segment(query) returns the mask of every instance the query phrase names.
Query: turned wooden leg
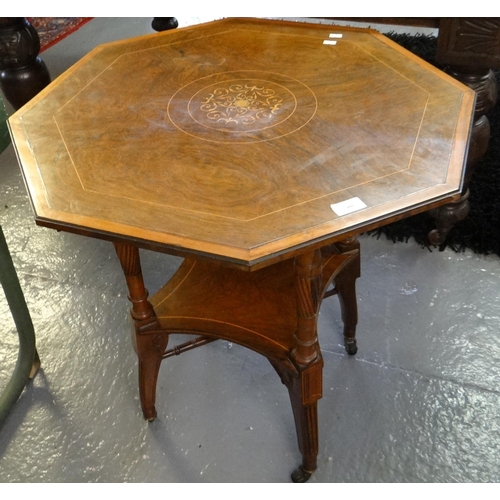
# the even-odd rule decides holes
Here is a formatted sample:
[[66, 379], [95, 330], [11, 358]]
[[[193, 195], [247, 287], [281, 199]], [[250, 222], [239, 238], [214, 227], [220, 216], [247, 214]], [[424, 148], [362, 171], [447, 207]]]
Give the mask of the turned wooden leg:
[[0, 86], [8, 102], [17, 110], [42, 90], [51, 80], [49, 73], [44, 63], [38, 56], [40, 49], [40, 42], [37, 32], [25, 18], [0, 18]]
[[322, 270], [320, 249], [298, 256], [295, 260], [295, 283], [298, 325], [295, 337], [295, 346], [291, 354], [292, 359], [298, 370], [298, 376], [290, 377], [287, 383], [293, 410], [298, 440], [299, 448], [303, 458], [302, 464], [292, 473], [292, 481], [297, 482], [306, 482], [317, 467], [318, 438], [317, 401], [322, 397], [322, 371], [323, 363], [317, 337], [317, 318], [321, 299], [320, 295], [321, 275]]
[[358, 319], [358, 313], [356, 291], [356, 281], [360, 276], [360, 262], [359, 243], [355, 237], [348, 239], [336, 244], [337, 248], [343, 252], [357, 250], [357, 254], [334, 280], [340, 304], [342, 319], [344, 326], [344, 343], [346, 351], [349, 355], [355, 355], [358, 349], [355, 336]]
[[148, 293], [144, 285], [138, 248], [129, 244], [115, 243], [115, 248], [124, 272], [129, 293], [128, 298], [132, 304], [131, 313], [135, 326], [135, 335], [136, 349], [139, 361], [139, 387], [141, 404], [144, 415], [147, 420], [152, 421], [156, 417], [155, 400], [157, 378], [162, 356], [168, 341], [168, 336], [158, 333], [160, 327], [152, 306], [147, 299]]

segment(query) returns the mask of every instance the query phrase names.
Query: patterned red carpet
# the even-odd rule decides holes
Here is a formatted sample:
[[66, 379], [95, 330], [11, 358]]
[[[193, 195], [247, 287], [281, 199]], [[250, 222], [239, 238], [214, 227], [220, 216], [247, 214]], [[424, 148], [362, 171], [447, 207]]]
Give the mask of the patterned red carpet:
[[71, 18], [37, 17], [32, 18], [28, 18], [29, 21], [37, 31], [40, 38], [41, 48], [41, 52], [58, 42], [78, 29], [93, 18]]

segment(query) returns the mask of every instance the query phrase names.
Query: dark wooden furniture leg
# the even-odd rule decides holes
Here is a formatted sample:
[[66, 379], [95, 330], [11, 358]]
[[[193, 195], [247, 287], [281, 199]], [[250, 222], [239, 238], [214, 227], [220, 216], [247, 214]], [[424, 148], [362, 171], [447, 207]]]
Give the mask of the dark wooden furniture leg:
[[50, 83], [51, 79], [45, 64], [38, 56], [40, 49], [40, 41], [36, 31], [26, 18], [0, 18], [0, 86], [8, 102], [17, 110], [37, 94]]

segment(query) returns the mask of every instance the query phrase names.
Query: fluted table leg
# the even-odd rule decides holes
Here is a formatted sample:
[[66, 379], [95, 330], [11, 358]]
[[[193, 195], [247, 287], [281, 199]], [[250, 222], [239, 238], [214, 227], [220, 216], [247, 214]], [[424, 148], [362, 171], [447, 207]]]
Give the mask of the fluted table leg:
[[320, 250], [315, 250], [296, 257], [295, 262], [295, 285], [298, 323], [295, 339], [296, 345], [292, 352], [292, 358], [298, 370], [298, 377], [291, 377], [287, 383], [291, 401], [296, 426], [299, 448], [303, 458], [302, 464], [292, 473], [292, 481], [297, 482], [306, 482], [317, 467], [318, 443], [318, 425], [317, 402], [322, 396], [322, 374], [323, 362], [317, 336], [317, 317], [322, 297], [320, 296], [321, 290], [322, 259]]

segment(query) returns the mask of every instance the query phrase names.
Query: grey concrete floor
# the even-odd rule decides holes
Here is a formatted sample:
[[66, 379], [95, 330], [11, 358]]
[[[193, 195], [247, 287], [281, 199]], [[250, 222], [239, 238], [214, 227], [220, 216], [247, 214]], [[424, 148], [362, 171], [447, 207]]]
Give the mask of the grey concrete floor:
[[[0, 433], [0, 482], [13, 482], [286, 483], [300, 460], [288, 395], [269, 363], [263, 358], [234, 344], [219, 342], [166, 361], [161, 368], [158, 389], [158, 419], [150, 425], [143, 420], [139, 405], [136, 375], [137, 362], [132, 347], [126, 286], [110, 243], [36, 227], [12, 146], [0, 155], [0, 218], [34, 323], [43, 368], [26, 388]], [[324, 396], [319, 403], [320, 441], [319, 466], [310, 483], [500, 482], [500, 264], [499, 257], [424, 250], [414, 243], [399, 244], [362, 235], [362, 276], [358, 282], [360, 318], [358, 330], [359, 353], [349, 358], [342, 348], [340, 312], [335, 296], [326, 300], [321, 307], [319, 333], [325, 361]], [[54, 78], [99, 43], [151, 32], [150, 18], [103, 18], [94, 20], [41, 55]], [[17, 358], [17, 335], [4, 298], [0, 293], [0, 390], [6, 383]], [[142, 255], [145, 279], [150, 292], [157, 290], [180, 263], [177, 258], [145, 251]], [[201, 19], [179, 19], [181, 26]]]

